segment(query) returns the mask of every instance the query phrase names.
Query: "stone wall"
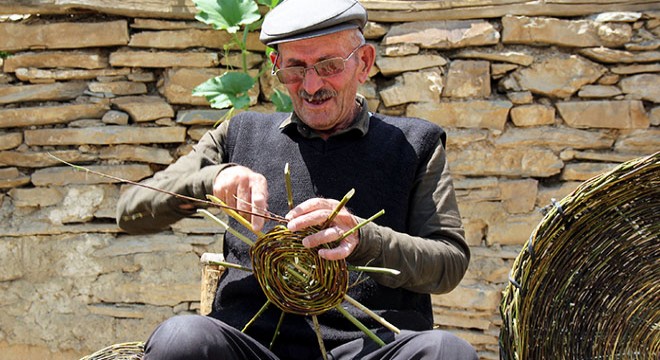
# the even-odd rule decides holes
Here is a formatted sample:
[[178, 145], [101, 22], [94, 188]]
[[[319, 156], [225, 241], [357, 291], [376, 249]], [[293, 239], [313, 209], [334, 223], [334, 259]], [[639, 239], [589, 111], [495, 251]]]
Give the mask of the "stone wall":
[[[112, 343], [145, 339], [159, 321], [176, 314], [194, 313], [199, 307], [199, 254], [221, 249], [217, 226], [197, 217], [174, 224], [170, 231], [148, 236], [129, 236], [115, 226], [114, 209], [122, 184], [64, 166], [47, 154], [130, 180], [144, 179], [184, 154], [225, 112], [209, 109], [204, 99], [190, 96], [192, 88], [230, 65], [240, 66], [233, 51], [223, 52], [228, 36], [194, 22], [190, 11], [156, 17], [99, 9], [101, 13], [77, 12], [70, 8], [2, 1], [5, 15], [16, 9], [42, 16], [3, 16], [0, 21], [0, 64], [0, 259], [0, 349], [3, 359], [45, 358], [70, 360]], [[512, 1], [505, 12], [492, 12], [487, 6], [456, 9], [425, 9], [444, 2], [408, 2], [420, 5], [418, 18], [398, 2], [364, 1], [370, 12], [367, 39], [378, 48], [377, 66], [369, 82], [360, 89], [372, 108], [390, 114], [422, 117], [441, 125], [449, 132], [448, 153], [473, 260], [466, 277], [454, 292], [433, 297], [437, 323], [473, 343], [483, 359], [498, 359], [499, 301], [513, 260], [542, 216], [541, 209], [576, 188], [579, 183], [626, 160], [660, 150], [660, 14], [657, 2], [629, 2], [620, 7], [638, 12], [611, 12], [618, 6], [602, 5], [561, 8], [561, 4], [533, 5]], [[277, 84], [266, 74], [252, 95], [254, 111], [274, 111], [266, 99]], [[265, 60], [256, 33], [250, 35], [250, 66], [256, 72]]]

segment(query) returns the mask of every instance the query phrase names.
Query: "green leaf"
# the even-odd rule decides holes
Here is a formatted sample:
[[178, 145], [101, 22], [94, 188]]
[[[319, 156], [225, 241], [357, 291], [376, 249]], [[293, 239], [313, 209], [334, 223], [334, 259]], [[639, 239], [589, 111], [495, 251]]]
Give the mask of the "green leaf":
[[193, 96], [204, 96], [209, 102], [213, 108], [223, 108], [232, 107], [240, 109], [248, 107], [250, 102], [249, 96], [247, 92], [254, 86], [255, 80], [247, 74], [240, 72], [226, 72], [223, 75], [210, 79], [196, 87], [193, 91]]
[[292, 105], [292, 101], [290, 97], [286, 94], [275, 88], [273, 95], [271, 97], [271, 102], [275, 104], [277, 112], [292, 112], [293, 108]]
[[258, 6], [253, 0], [194, 0], [195, 5], [199, 12], [195, 18], [200, 21], [211, 26], [217, 30], [225, 30], [230, 33], [235, 33], [239, 30], [241, 25], [248, 25], [257, 21], [261, 18], [261, 14], [259, 13]]
[[260, 4], [268, 7], [271, 9], [278, 5], [281, 1], [282, 0], [255, 0]]

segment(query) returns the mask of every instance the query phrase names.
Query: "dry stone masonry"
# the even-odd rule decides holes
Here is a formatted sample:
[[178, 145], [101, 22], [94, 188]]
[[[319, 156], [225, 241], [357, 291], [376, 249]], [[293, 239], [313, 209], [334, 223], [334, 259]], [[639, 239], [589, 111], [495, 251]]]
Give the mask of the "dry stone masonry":
[[[77, 12], [65, 1], [0, 1], [0, 96], [0, 328], [0, 349], [3, 359], [45, 358], [70, 360], [112, 343], [145, 339], [159, 321], [177, 314], [195, 313], [199, 305], [199, 254], [222, 249], [218, 227], [201, 218], [184, 219], [163, 233], [137, 237], [122, 232], [115, 226], [115, 204], [124, 185], [60, 164], [49, 153], [69, 162], [134, 181], [148, 177], [190, 151], [191, 147], [226, 111], [210, 109], [205, 99], [191, 96], [192, 88], [229, 67], [241, 67], [237, 51], [224, 48], [230, 36], [193, 21], [194, 8], [181, 2], [160, 0], [141, 5], [108, 5], [101, 1], [83, 1], [88, 12]], [[510, 1], [505, 6], [482, 0], [467, 7], [464, 2], [394, 1], [362, 1], [371, 13], [365, 36], [379, 49], [375, 69], [360, 90], [373, 110], [393, 115], [421, 117], [443, 126], [448, 133], [448, 155], [473, 260], [466, 277], [455, 291], [433, 297], [436, 323], [473, 343], [482, 359], [498, 359], [499, 301], [513, 260], [553, 199], [565, 196], [583, 181], [629, 159], [660, 151], [660, 6], [654, 1], [625, 2], [617, 6], [548, 1], [544, 4]], [[267, 99], [279, 85], [266, 71], [250, 94], [254, 111], [274, 111]], [[256, 32], [250, 34], [248, 67], [255, 75], [264, 64], [263, 48]]]

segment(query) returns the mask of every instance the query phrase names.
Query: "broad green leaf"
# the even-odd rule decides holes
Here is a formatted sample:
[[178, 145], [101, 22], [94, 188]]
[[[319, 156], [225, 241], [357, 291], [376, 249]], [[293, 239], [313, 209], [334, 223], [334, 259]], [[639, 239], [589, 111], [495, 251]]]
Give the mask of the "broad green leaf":
[[195, 18], [200, 21], [211, 26], [217, 30], [225, 30], [230, 33], [235, 33], [239, 30], [241, 25], [248, 25], [259, 20], [261, 16], [258, 9], [258, 5], [252, 0], [194, 0], [196, 7], [199, 11]]
[[271, 102], [275, 105], [278, 112], [292, 112], [293, 108], [291, 98], [286, 94], [275, 88], [273, 95], [271, 97]]
[[268, 7], [271, 9], [278, 5], [281, 1], [282, 0], [255, 0], [260, 4]]
[[209, 102], [213, 108], [223, 108], [232, 107], [240, 109], [248, 107], [250, 102], [249, 96], [247, 92], [254, 86], [255, 80], [247, 74], [240, 72], [226, 72], [223, 75], [210, 79], [196, 87], [193, 91], [193, 96], [204, 96]]

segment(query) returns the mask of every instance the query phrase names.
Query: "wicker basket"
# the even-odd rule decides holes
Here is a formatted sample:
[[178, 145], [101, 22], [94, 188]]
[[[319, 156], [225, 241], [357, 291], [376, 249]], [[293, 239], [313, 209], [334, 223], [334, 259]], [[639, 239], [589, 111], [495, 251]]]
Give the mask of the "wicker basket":
[[79, 359], [81, 360], [142, 360], [144, 353], [144, 342], [128, 342], [124, 343], [115, 344], [99, 350], [92, 354]]
[[500, 309], [503, 321], [500, 337], [501, 359], [533, 360], [540, 359], [660, 359], [660, 151], [648, 157], [632, 160], [585, 182], [571, 194], [551, 206], [515, 261], [510, 276], [510, 282], [504, 291]]

